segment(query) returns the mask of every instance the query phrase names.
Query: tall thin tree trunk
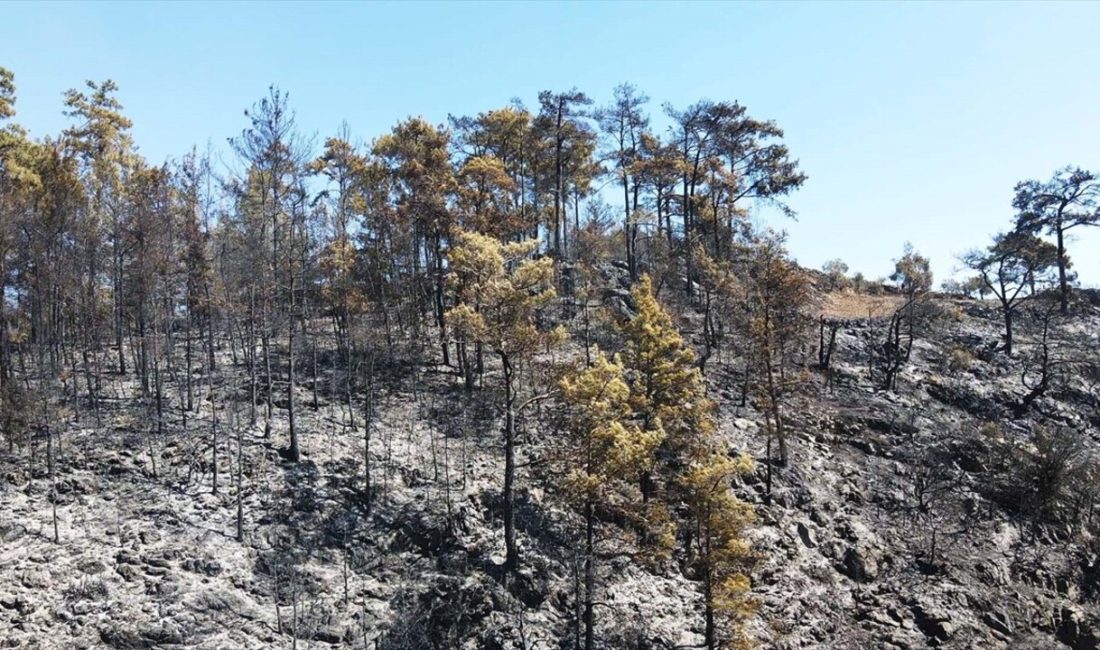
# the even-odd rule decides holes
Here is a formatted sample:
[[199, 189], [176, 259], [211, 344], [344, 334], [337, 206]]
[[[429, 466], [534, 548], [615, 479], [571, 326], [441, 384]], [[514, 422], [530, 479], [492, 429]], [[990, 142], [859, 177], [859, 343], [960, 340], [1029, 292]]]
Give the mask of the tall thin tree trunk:
[[367, 366], [366, 391], [364, 402], [364, 482], [364, 489], [367, 500], [367, 511], [369, 515], [373, 501], [373, 492], [371, 472], [370, 445], [374, 414], [374, 354], [372, 349]]
[[[317, 334], [303, 322], [303, 336], [307, 338], [310, 344], [311, 358], [311, 407], [314, 411], [319, 409], [318, 392], [318, 355]], [[335, 395], [334, 384], [329, 387], [332, 394], [330, 398], [330, 405], [332, 402], [331, 398]]]
[[296, 462], [300, 461], [300, 450], [295, 415], [295, 390], [296, 386], [295, 367], [295, 347], [297, 328], [298, 324], [295, 304], [296, 278], [292, 273], [290, 289], [290, 318], [288, 342], [288, 387], [287, 391], [288, 403], [288, 423], [290, 442], [288, 456], [291, 461]]
[[632, 282], [637, 280], [636, 245], [634, 231], [631, 221], [631, 214], [629, 184], [629, 179], [625, 167], [625, 160], [621, 160], [620, 164], [624, 166], [621, 177], [624, 195], [624, 220], [623, 231], [626, 242], [627, 261], [630, 278]]
[[714, 610], [714, 596], [713, 571], [711, 567], [709, 533], [704, 543], [706, 547], [705, 554], [706, 554], [704, 574], [704, 598], [705, 620], [704, 640], [708, 650], [716, 650], [718, 646]]
[[1069, 291], [1066, 270], [1066, 260], [1064, 244], [1064, 229], [1060, 227], [1056, 230], [1057, 244], [1058, 266], [1059, 273], [1060, 293], [1059, 297], [1060, 303], [1060, 313], [1064, 315], [1068, 314], [1068, 305]]
[[[207, 345], [208, 371], [212, 372], [216, 369], [214, 339], [214, 308], [209, 285], [209, 281], [204, 284], [204, 291], [206, 299], [206, 311], [205, 318]], [[232, 344], [232, 336], [230, 336], [230, 341]]]
[[506, 572], [510, 572], [518, 568], [518, 550], [516, 544], [514, 523], [515, 439], [516, 435], [515, 412], [515, 383], [514, 370], [508, 355], [502, 353], [501, 357], [504, 374], [505, 392], [505, 471], [503, 493], [503, 509], [505, 534], [506, 556], [504, 567]]
[[236, 539], [239, 543], [243, 541], [243, 427], [240, 426], [239, 419], [235, 406], [231, 409], [232, 419], [232, 425], [236, 431], [237, 460], [236, 493]]
[[270, 329], [271, 323], [270, 317], [266, 314], [267, 308], [265, 307], [265, 322], [262, 327], [263, 333], [261, 337], [261, 342], [264, 358], [266, 387], [265, 404], [266, 414], [265, 419], [264, 434], [265, 438], [270, 436], [272, 421], [273, 377], [271, 363], [271, 349], [272, 345]]
[[594, 644], [595, 564], [595, 518], [592, 500], [590, 496], [586, 501], [585, 506], [585, 573], [584, 644], [585, 650], [593, 650]]
[[186, 401], [184, 409], [184, 421], [186, 424], [186, 412], [193, 408], [192, 367], [192, 347], [193, 319], [190, 308], [188, 310], [188, 322], [187, 331], [185, 337], [185, 381]]
[[118, 372], [122, 375], [126, 375], [125, 355], [123, 347], [123, 335], [121, 285], [121, 253], [118, 242], [120, 236], [116, 215], [115, 236], [112, 244], [114, 264], [112, 276], [114, 304], [114, 326], [115, 340], [118, 352]]
[[257, 422], [257, 387], [256, 364], [256, 344], [255, 321], [255, 290], [252, 286], [250, 289], [249, 320], [249, 345], [248, 356], [250, 387], [250, 425], [255, 426]]
[[444, 366], [450, 366], [449, 349], [445, 316], [443, 259], [441, 235], [437, 232], [434, 238], [434, 263], [435, 269], [434, 296], [434, 303], [442, 353], [442, 361]]
[[55, 544], [60, 544], [57, 509], [57, 501], [56, 478], [52, 429], [49, 425], [48, 413], [46, 406], [46, 400], [43, 400], [43, 420], [45, 424], [45, 430], [47, 438], [47, 460], [50, 485], [51, 517], [53, 536]]
[[216, 495], [218, 492], [218, 402], [215, 394], [213, 374], [211, 373], [208, 380], [209, 390], [209, 397], [211, 408], [211, 426], [212, 480], [212, 493]]

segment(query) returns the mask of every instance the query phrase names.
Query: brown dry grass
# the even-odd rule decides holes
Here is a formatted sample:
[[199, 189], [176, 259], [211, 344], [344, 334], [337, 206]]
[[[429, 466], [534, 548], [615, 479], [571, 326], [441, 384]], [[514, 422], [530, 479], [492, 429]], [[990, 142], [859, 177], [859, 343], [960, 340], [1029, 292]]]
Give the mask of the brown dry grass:
[[873, 295], [857, 293], [846, 291], [838, 291], [825, 294], [821, 302], [820, 313], [827, 318], [846, 320], [884, 318], [890, 316], [901, 304], [903, 300], [902, 296], [888, 295]]

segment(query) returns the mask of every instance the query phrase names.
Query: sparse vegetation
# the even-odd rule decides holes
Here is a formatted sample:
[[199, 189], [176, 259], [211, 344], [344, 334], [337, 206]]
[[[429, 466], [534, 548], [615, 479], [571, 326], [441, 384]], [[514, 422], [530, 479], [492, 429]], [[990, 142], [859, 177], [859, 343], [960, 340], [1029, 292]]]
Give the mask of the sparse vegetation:
[[115, 81], [92, 81], [63, 95], [68, 129], [36, 138], [17, 124], [15, 75], [0, 67], [0, 577], [1, 645], [99, 647], [613, 648], [886, 647], [997, 647], [1026, 634], [1083, 648], [1100, 639], [1095, 517], [1100, 386], [1100, 312], [1094, 292], [1076, 290], [1066, 235], [1100, 223], [1100, 187], [1093, 173], [1072, 166], [1015, 187], [1013, 228], [962, 258], [969, 278], [946, 280], [934, 294], [932, 261], [907, 243], [889, 278], [870, 281], [838, 257], [816, 270], [798, 266], [777, 223], [795, 214], [788, 199], [808, 179], [778, 126], [735, 101], [703, 100], [651, 116], [648, 96], [630, 84], [618, 85], [605, 105], [578, 89], [540, 91], [531, 110], [519, 102], [437, 124], [411, 116], [363, 145], [346, 125], [319, 143], [301, 131], [288, 94], [274, 86], [247, 110], [225, 153], [193, 150], [159, 164], [144, 158]]

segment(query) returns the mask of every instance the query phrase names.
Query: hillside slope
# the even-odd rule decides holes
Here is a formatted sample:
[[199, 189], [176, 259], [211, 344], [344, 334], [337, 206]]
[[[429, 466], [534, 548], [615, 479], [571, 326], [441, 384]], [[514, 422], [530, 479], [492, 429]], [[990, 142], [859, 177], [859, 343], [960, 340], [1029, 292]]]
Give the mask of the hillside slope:
[[[548, 648], [572, 647], [579, 566], [576, 519], [546, 486], [541, 462], [556, 446], [548, 412], [536, 413], [523, 422], [518, 520], [523, 566], [517, 577], [501, 577], [499, 422], [492, 388], [466, 393], [458, 377], [437, 367], [394, 364], [378, 382], [370, 452], [374, 500], [364, 494], [362, 396], [355, 399], [358, 427], [350, 428], [337, 391], [320, 374], [315, 402], [308, 380], [299, 397], [305, 461], [294, 466], [284, 460], [285, 405], [276, 400], [272, 437], [264, 437], [262, 419], [250, 426], [242, 370], [222, 361], [212, 401], [204, 387], [185, 431], [179, 408], [169, 411], [167, 434], [152, 439], [148, 406], [128, 379], [115, 377], [98, 426], [89, 412], [62, 422], [56, 476], [59, 545], [54, 543], [46, 451], [41, 445], [0, 455], [0, 647], [27, 648]], [[764, 498], [763, 465], [735, 489], [760, 515], [752, 538], [763, 559], [752, 578], [761, 609], [751, 629], [764, 648], [1100, 648], [1099, 569], [1091, 536], [1091, 481], [1058, 496], [1057, 512], [1041, 521], [1029, 506], [1029, 460], [1042, 456], [1033, 439], [1038, 426], [1073, 432], [1075, 444], [1058, 471], [1078, 471], [1097, 444], [1095, 395], [1086, 375], [1074, 373], [1021, 414], [1014, 412], [1035, 331], [1022, 326], [1021, 353], [1011, 360], [994, 351], [1002, 325], [992, 305], [941, 300], [946, 317], [919, 340], [895, 392], [878, 391], [866, 375], [866, 351], [883, 329], [878, 321], [850, 321], [840, 326], [832, 372], [816, 372], [789, 411], [793, 428], [790, 463], [776, 471], [773, 498]], [[597, 635], [606, 648], [671, 648], [696, 646], [703, 640], [698, 586], [672, 562], [644, 566], [615, 550], [613, 527], [608, 524]], [[708, 363], [710, 390], [718, 403], [720, 429], [732, 452], [763, 453], [757, 412], [741, 399], [737, 365]], [[1083, 348], [1100, 326], [1100, 315], [1088, 307], [1060, 332]], [[240, 479], [243, 542], [236, 540], [239, 429], [243, 448]], [[217, 448], [217, 492], [210, 459]]]

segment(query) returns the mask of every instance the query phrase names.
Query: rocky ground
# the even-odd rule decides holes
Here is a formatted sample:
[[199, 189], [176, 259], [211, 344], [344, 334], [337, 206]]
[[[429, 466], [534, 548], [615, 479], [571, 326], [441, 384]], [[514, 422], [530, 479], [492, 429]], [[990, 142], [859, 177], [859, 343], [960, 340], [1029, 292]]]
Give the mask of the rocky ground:
[[[55, 482], [59, 543], [53, 543], [51, 491], [43, 444], [0, 454], [0, 648], [571, 648], [578, 567], [576, 521], [538, 480], [539, 462], [555, 442], [536, 414], [523, 427], [518, 521], [524, 566], [518, 577], [503, 581], [499, 497], [502, 456], [492, 390], [465, 394], [457, 377], [431, 367], [393, 366], [379, 380], [371, 449], [372, 501], [364, 493], [362, 416], [355, 430], [321, 375], [316, 406], [308, 380], [299, 394], [305, 461], [292, 466], [278, 452], [285, 443], [285, 403], [276, 402], [271, 438], [263, 437], [263, 412], [253, 427], [245, 404], [213, 413], [205, 386], [185, 432], [180, 409], [170, 409], [166, 434], [150, 436], [150, 407], [133, 398], [133, 383], [113, 377], [100, 421], [84, 411], [62, 421]], [[1023, 391], [1019, 378], [1035, 333], [1024, 330], [1015, 360], [996, 352], [1001, 324], [993, 304], [942, 299], [945, 317], [920, 340], [895, 392], [878, 391], [866, 373], [866, 343], [882, 334], [877, 321], [850, 321], [840, 328], [831, 379], [817, 370], [790, 410], [794, 430], [788, 465], [777, 469], [775, 495], [766, 503], [762, 467], [736, 489], [760, 514], [753, 541], [764, 557], [752, 579], [761, 607], [751, 631], [766, 648], [1100, 648], [1099, 568], [1083, 510], [1071, 522], [1040, 522], [1002, 489], [1019, 458], [1027, 458], [1037, 423], [1070, 428], [1085, 444], [1074, 459], [1086, 458], [1097, 443], [1096, 413], [1087, 376], [1073, 377], [1020, 418], [1011, 409]], [[617, 555], [606, 562], [597, 632], [606, 648], [683, 648], [702, 643], [698, 587], [674, 566], [645, 567]], [[730, 452], [763, 453], [756, 411], [741, 402], [737, 367], [713, 361], [707, 367]], [[213, 404], [241, 394], [242, 371], [221, 363]], [[1087, 305], [1065, 332], [1083, 344], [1094, 338], [1100, 316]], [[235, 538], [239, 492], [244, 541]], [[218, 449], [216, 491], [211, 448]]]

